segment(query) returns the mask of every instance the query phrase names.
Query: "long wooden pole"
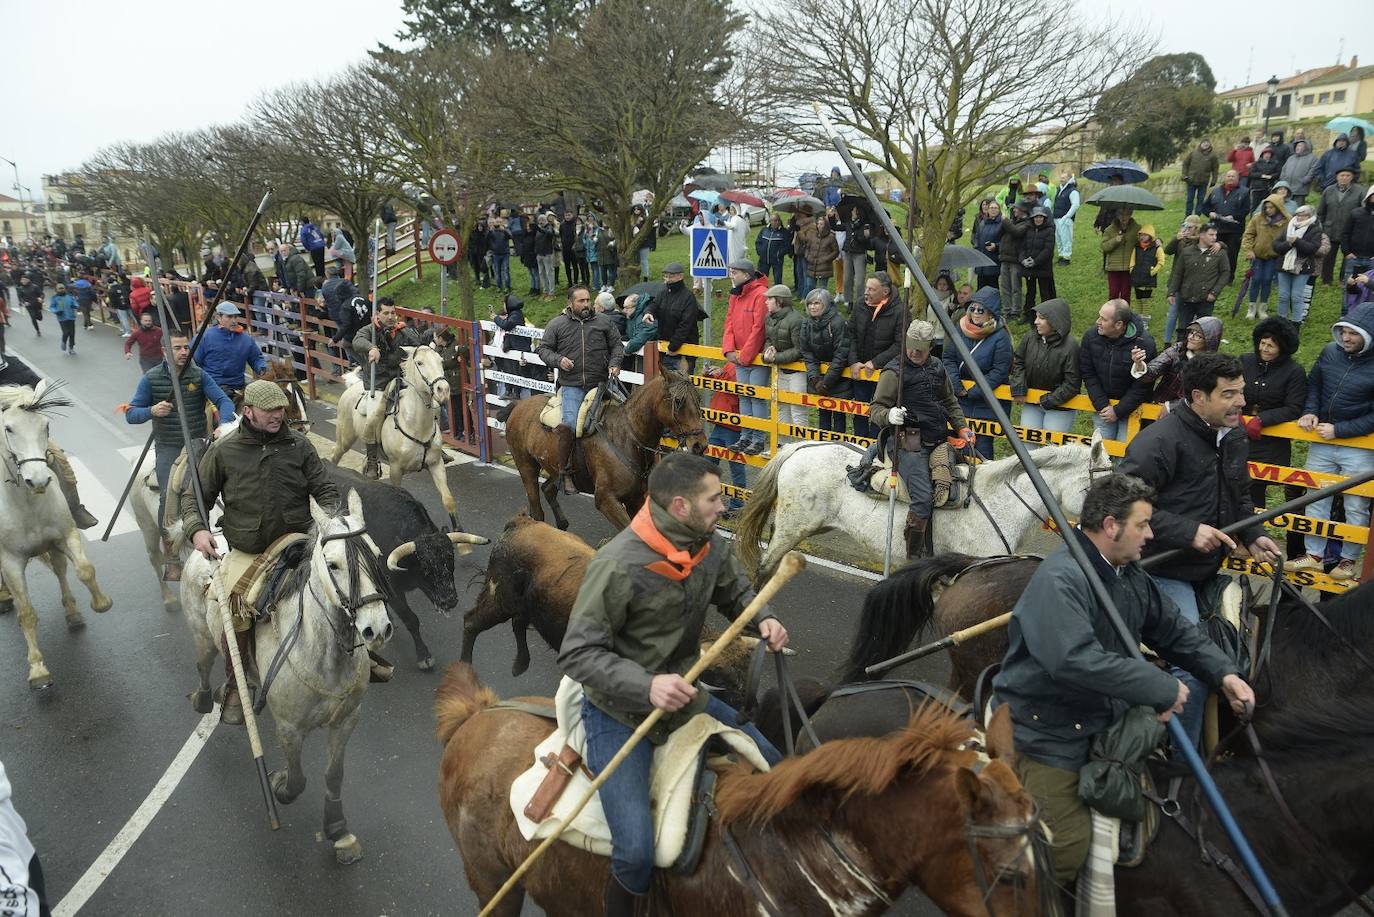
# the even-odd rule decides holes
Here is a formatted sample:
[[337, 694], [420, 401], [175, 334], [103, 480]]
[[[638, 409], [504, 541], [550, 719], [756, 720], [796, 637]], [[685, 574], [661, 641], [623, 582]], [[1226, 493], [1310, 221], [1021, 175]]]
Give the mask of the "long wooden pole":
[[[488, 902], [478, 917], [487, 917], [507, 894], [516, 886], [521, 878], [575, 819], [634, 748], [667, 712], [657, 708], [651, 712], [597, 776], [577, 804], [554, 833], [545, 839], [535, 848]], [[793, 551], [784, 556], [777, 570], [763, 588], [720, 637], [716, 640], [683, 677], [689, 683], [695, 682], [788, 581], [805, 567], [805, 559], [800, 553]]]

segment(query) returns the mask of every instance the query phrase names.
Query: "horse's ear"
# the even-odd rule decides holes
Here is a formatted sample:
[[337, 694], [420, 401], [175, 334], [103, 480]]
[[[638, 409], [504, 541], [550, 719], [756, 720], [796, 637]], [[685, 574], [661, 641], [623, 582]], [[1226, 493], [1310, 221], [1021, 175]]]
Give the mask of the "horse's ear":
[[401, 349], [406, 353], [407, 357], [413, 357], [414, 354], [418, 347], [409, 345], [402, 345]]
[[350, 489], [348, 493], [347, 502], [347, 514], [362, 524], [363, 520], [363, 512], [360, 495], [356, 489]]
[[682, 374], [673, 367], [669, 365], [660, 364], [660, 373], [664, 376], [667, 381], [672, 382], [683, 378]]
[[1013, 728], [1009, 705], [1001, 704], [996, 709], [986, 728], [986, 743], [989, 754], [992, 758], [1004, 761], [1010, 765], [1014, 765], [1016, 757], [1013, 735]]
[[330, 516], [317, 502], [312, 496], [309, 500], [310, 509], [312, 517], [317, 528], [323, 528], [330, 518]]
[[977, 808], [983, 792], [982, 784], [979, 777], [971, 768], [961, 767], [955, 772], [955, 790], [963, 812], [974, 812]]
[[1111, 463], [1111, 455], [1107, 452], [1101, 432], [1095, 430], [1091, 440], [1091, 445], [1090, 462], [1093, 467], [1105, 467]]

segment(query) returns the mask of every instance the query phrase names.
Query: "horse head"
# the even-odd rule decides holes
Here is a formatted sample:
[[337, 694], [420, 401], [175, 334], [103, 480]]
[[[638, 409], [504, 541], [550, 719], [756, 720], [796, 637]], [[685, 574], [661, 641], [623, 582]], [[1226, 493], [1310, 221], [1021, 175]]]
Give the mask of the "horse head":
[[1034, 462], [1044, 475], [1047, 483], [1068, 517], [1075, 518], [1081, 513], [1083, 501], [1092, 483], [1101, 475], [1114, 473], [1114, 466], [1100, 433], [1094, 432], [1090, 446], [1073, 443], [1036, 449], [1031, 454]]
[[708, 443], [703, 420], [703, 407], [697, 390], [688, 375], [680, 373], [669, 367], [663, 367], [660, 374], [663, 390], [655, 405], [656, 415], [663, 428], [667, 429], [678, 442], [678, 448], [700, 455], [705, 453]]
[[436, 408], [448, 403], [450, 396], [450, 385], [445, 376], [442, 358], [430, 344], [420, 346], [402, 346], [408, 356], [402, 365], [402, 374], [407, 385], [419, 392], [428, 393], [430, 405]]
[[34, 389], [24, 386], [0, 386], [0, 418], [4, 419], [0, 432], [0, 446], [4, 452], [5, 477], [8, 481], [17, 484], [21, 483], [34, 493], [43, 494], [54, 477], [47, 463], [50, 418], [54, 409], [71, 406], [73, 402], [59, 391], [61, 384], [42, 379]]
[[316, 540], [311, 559], [311, 591], [331, 617], [330, 625], [342, 642], [351, 648], [355, 639], [343, 631], [350, 628], [356, 635], [356, 641], [376, 651], [388, 641], [393, 631], [385, 604], [385, 573], [377, 546], [367, 534], [360, 498], [356, 490], [350, 490], [345, 505], [339, 513], [331, 515], [311, 499], [311, 511], [315, 522]]

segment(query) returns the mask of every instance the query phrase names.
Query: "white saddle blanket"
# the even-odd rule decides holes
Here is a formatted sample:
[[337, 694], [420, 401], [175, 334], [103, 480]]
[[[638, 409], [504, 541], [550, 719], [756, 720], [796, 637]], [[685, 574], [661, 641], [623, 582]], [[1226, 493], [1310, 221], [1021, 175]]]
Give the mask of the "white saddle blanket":
[[[540, 411], [540, 422], [546, 429], [553, 430], [562, 423], [561, 403], [564, 392], [564, 388], [560, 388], [548, 397], [545, 407]], [[585, 433], [588, 419], [597, 394], [597, 389], [593, 388], [587, 392], [578, 412], [576, 425], [574, 430], [575, 436], [582, 437]]]
[[[664, 744], [656, 748], [651, 773], [650, 796], [656, 835], [655, 864], [666, 869], [678, 859], [686, 839], [698, 756], [707, 741], [718, 734], [740, 757], [761, 772], [770, 769], [753, 741], [742, 731], [732, 728], [703, 713], [672, 733]], [[522, 812], [548, 772], [539, 759], [547, 754], [558, 755], [565, 743], [584, 753], [586, 736], [581, 721], [582, 685], [564, 676], [555, 698], [559, 727], [534, 749], [534, 765], [514, 780], [508, 799], [523, 836], [529, 841], [553, 835], [592, 784], [581, 768], [577, 769], [548, 818], [537, 824], [529, 820]], [[560, 836], [561, 841], [602, 856], [611, 855], [611, 836], [599, 798], [595, 796]]]

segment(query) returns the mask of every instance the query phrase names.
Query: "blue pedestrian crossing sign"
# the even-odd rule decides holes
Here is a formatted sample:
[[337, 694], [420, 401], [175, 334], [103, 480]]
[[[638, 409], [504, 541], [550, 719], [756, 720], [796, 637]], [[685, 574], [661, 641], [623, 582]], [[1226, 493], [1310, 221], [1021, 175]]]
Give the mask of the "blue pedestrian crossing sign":
[[725, 227], [690, 226], [691, 232], [690, 239], [691, 259], [689, 273], [697, 278], [722, 279], [728, 277], [727, 260], [729, 231]]

